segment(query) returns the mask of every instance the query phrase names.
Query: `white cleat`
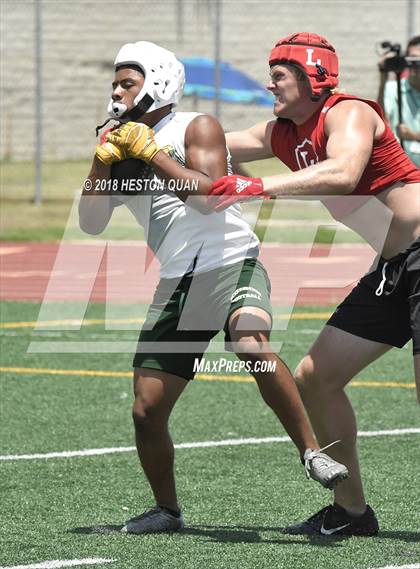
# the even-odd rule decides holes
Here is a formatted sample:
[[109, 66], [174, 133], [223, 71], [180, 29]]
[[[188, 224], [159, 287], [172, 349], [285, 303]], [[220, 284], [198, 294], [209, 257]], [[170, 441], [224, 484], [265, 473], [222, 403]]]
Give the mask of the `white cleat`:
[[332, 489], [338, 484], [349, 477], [349, 473], [346, 466], [336, 461], [322, 451], [332, 445], [327, 445], [329, 446], [319, 450], [306, 449], [303, 459], [307, 478], [311, 478], [318, 482], [325, 488]]

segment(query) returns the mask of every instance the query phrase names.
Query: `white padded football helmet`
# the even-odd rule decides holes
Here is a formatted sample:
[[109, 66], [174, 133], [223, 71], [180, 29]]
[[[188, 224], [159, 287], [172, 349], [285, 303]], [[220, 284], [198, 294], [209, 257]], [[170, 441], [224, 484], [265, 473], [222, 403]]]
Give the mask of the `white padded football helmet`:
[[145, 80], [143, 87], [135, 99], [135, 107], [127, 113], [127, 106], [111, 99], [108, 106], [108, 112], [111, 118], [118, 120], [138, 120], [145, 112], [150, 112], [170, 104], [176, 105], [182, 96], [185, 79], [184, 65], [178, 61], [173, 53], [153, 43], [145, 41], [140, 41], [135, 43], [129, 43], [122, 46], [117, 55], [114, 63], [117, 71], [119, 66], [131, 64], [140, 67], [144, 74]]

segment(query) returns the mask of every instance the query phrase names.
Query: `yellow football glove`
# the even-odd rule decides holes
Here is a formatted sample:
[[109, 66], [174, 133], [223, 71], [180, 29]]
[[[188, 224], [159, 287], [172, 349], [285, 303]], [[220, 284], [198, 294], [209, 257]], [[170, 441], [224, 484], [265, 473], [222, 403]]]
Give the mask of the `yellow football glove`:
[[125, 151], [128, 156], [150, 163], [156, 154], [160, 150], [156, 143], [153, 130], [145, 124], [132, 122], [128, 122], [119, 128], [107, 134], [107, 140], [114, 145]]
[[95, 154], [101, 162], [107, 165], [111, 165], [112, 163], [126, 159], [127, 157], [124, 149], [110, 142], [107, 141], [102, 144], [96, 146], [96, 150]]

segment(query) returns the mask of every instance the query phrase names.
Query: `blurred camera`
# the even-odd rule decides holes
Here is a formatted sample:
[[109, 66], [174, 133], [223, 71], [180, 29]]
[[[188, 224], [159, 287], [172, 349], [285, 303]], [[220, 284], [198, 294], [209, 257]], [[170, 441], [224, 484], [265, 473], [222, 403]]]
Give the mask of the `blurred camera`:
[[381, 67], [384, 71], [389, 72], [402, 73], [405, 69], [413, 67], [420, 67], [420, 57], [401, 56], [401, 45], [397, 43], [392, 43], [388, 41], [385, 41], [380, 44], [382, 49], [384, 50], [383, 55], [389, 55], [383, 62]]

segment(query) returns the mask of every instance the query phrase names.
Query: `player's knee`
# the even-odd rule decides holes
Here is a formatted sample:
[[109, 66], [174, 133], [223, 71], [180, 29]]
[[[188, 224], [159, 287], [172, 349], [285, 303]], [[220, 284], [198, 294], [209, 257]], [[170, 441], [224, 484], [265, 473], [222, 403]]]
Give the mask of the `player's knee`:
[[136, 401], [135, 400], [132, 411], [132, 416], [135, 428], [137, 432], [140, 432], [146, 430], [149, 422], [150, 422], [150, 416], [147, 409]]
[[295, 381], [300, 392], [302, 396], [309, 394], [317, 387], [318, 381], [315, 373], [312, 359], [308, 356], [305, 356], [298, 365], [295, 371], [294, 376]]
[[254, 335], [247, 336], [243, 336], [237, 339], [234, 343], [234, 348], [235, 352], [239, 359], [244, 360], [255, 360], [261, 357], [261, 356], [267, 349], [269, 343]]
[[303, 386], [307, 380], [313, 370], [305, 356], [299, 363], [294, 373], [294, 377], [295, 381], [299, 387]]
[[162, 421], [156, 408], [150, 403], [144, 397], [137, 395], [134, 402], [132, 412], [133, 421], [137, 433], [146, 433], [161, 426]]
[[334, 388], [334, 382], [330, 380], [327, 374], [315, 366], [313, 359], [308, 355], [303, 358], [297, 367], [294, 374], [294, 378], [301, 395], [303, 399], [317, 395], [318, 396], [322, 393], [330, 390]]

